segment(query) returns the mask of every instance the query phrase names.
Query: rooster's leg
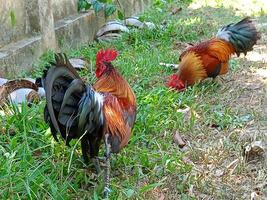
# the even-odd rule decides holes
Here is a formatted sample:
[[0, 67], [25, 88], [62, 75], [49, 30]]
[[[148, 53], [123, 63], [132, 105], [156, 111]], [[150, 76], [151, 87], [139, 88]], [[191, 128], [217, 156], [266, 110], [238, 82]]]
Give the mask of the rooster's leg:
[[99, 164], [99, 159], [96, 157], [92, 158], [91, 159], [93, 164], [96, 170], [96, 173], [99, 174], [100, 174], [101, 170], [100, 163]]
[[101, 169], [98, 156], [99, 149], [100, 143], [102, 139], [102, 137], [93, 137], [95, 136], [91, 137], [89, 135], [89, 147], [90, 157], [93, 164], [98, 175], [99, 174], [101, 173]]
[[110, 157], [111, 155], [110, 144], [108, 140], [109, 136], [107, 133], [105, 136], [105, 145], [106, 149], [105, 156], [105, 169], [104, 180], [105, 184], [104, 191], [104, 198], [108, 198], [110, 191], [110, 184], [109, 186], [110, 182]]

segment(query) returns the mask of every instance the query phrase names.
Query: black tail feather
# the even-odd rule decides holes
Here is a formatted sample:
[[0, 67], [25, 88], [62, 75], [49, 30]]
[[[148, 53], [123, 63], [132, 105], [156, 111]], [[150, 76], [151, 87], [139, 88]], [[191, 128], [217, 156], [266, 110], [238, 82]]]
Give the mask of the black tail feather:
[[260, 32], [258, 32], [255, 25], [250, 17], [247, 17], [238, 22], [239, 23], [233, 24], [234, 23], [225, 26], [220, 29], [217, 34], [217, 38], [225, 40], [229, 42], [234, 46], [236, 53], [239, 57], [240, 53], [248, 54], [247, 53], [247, 52], [253, 50], [253, 46], [258, 42], [256, 41], [260, 39]]

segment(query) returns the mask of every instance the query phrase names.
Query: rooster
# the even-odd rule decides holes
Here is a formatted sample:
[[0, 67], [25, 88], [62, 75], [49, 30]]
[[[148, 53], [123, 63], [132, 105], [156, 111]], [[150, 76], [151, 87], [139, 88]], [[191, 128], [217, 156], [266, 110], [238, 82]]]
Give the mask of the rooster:
[[96, 56], [96, 74], [97, 80], [93, 86], [86, 84], [81, 78], [77, 72], [73, 67], [65, 55], [59, 54], [55, 54], [55, 63], [51, 63], [51, 67], [45, 72], [41, 80], [45, 90], [46, 96], [46, 104], [44, 112], [45, 120], [49, 125], [54, 139], [58, 142], [57, 133], [60, 133], [68, 146], [71, 139], [80, 139], [83, 157], [86, 163], [91, 159], [98, 173], [100, 170], [98, 156], [101, 140], [104, 139], [105, 149], [105, 182], [104, 195], [107, 197], [109, 193], [110, 161], [111, 153], [118, 153], [128, 142], [131, 134], [131, 130], [134, 124], [136, 116], [136, 98], [134, 93], [128, 83], [114, 67], [111, 62], [116, 59], [118, 54], [114, 49], [99, 50]]
[[242, 53], [247, 54], [247, 52], [252, 50], [258, 39], [260, 39], [260, 33], [256, 29], [255, 25], [249, 17], [247, 17], [235, 24], [230, 24], [223, 27], [219, 30], [215, 38], [205, 41], [193, 46], [188, 47], [181, 55], [179, 59], [181, 61], [179, 65], [179, 69], [177, 73], [171, 75], [167, 83], [167, 86], [174, 89], [180, 91], [184, 90], [188, 86], [190, 86], [208, 77], [214, 78], [220, 75], [227, 74], [229, 65], [229, 60], [232, 55], [236, 53], [238, 57]]

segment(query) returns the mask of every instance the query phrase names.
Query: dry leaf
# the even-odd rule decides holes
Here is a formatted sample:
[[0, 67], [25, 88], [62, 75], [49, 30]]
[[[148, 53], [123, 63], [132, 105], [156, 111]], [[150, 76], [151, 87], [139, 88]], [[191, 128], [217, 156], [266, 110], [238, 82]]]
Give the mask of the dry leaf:
[[176, 132], [175, 134], [174, 132], [173, 139], [176, 144], [178, 144], [179, 147], [182, 148], [186, 145], [186, 143], [183, 138], [179, 135], [180, 134]]
[[218, 170], [215, 170], [215, 174], [213, 174], [217, 177], [220, 177], [224, 175], [224, 173], [225, 175], [224, 170], [220, 169], [216, 169]]
[[180, 12], [182, 9], [181, 7], [177, 8], [179, 7], [176, 7], [172, 9], [171, 14], [172, 15], [174, 15]]
[[183, 109], [179, 109], [176, 111], [184, 114], [184, 119], [185, 121], [189, 121], [191, 117], [191, 111], [190, 107], [187, 107]]
[[183, 156], [185, 157], [182, 157], [182, 161], [187, 164], [194, 165], [194, 164], [187, 156]]

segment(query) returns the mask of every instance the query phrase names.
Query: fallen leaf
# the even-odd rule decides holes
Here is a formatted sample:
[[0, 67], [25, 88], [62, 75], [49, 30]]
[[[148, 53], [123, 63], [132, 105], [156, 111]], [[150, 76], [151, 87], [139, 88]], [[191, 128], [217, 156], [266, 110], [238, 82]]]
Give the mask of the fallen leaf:
[[224, 170], [220, 169], [216, 169], [218, 170], [215, 170], [215, 174], [213, 174], [217, 177], [220, 177], [224, 175]]
[[187, 107], [183, 109], [179, 109], [176, 111], [184, 114], [184, 119], [185, 121], [189, 121], [191, 117], [191, 111], [190, 107]]
[[181, 7], [177, 8], [179, 7], [176, 7], [172, 9], [171, 14], [172, 15], [174, 15], [180, 12], [182, 9]]
[[183, 138], [179, 135], [180, 134], [176, 132], [175, 134], [174, 132], [173, 139], [176, 144], [178, 144], [179, 147], [182, 148], [186, 145], [186, 143]]
[[187, 164], [194, 165], [194, 164], [187, 156], [183, 156], [185, 157], [182, 157], [182, 161]]

